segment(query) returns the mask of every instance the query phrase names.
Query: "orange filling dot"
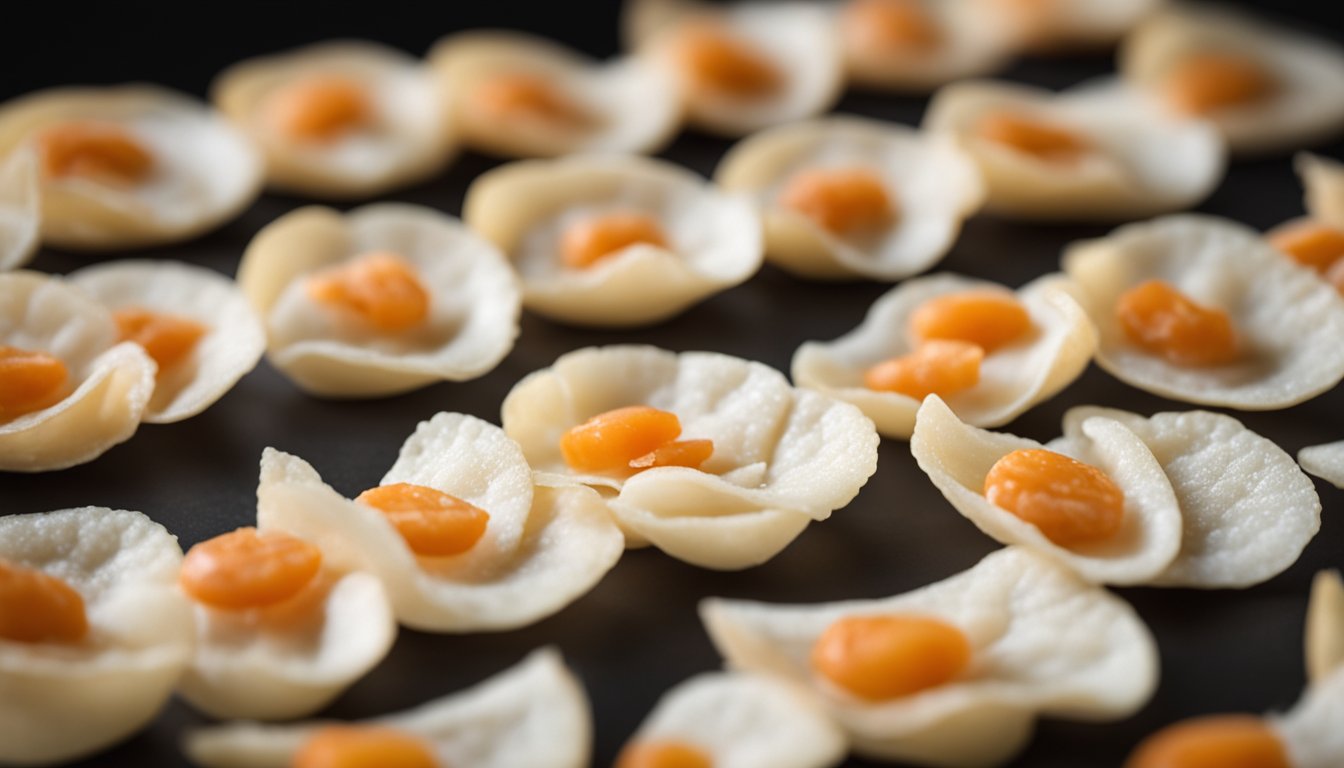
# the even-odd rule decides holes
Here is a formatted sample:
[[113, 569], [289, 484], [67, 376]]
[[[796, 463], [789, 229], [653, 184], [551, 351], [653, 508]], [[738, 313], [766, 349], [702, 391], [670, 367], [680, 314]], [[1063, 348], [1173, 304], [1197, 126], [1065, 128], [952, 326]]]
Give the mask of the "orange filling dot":
[[1106, 540], [1119, 532], [1124, 516], [1124, 493], [1114, 481], [1100, 469], [1052, 451], [1041, 449], [1016, 450], [1000, 458], [985, 477], [984, 494], [988, 501], [1035, 526], [1051, 541], [1063, 547], [1071, 547]]
[[622, 750], [615, 763], [615, 768], [713, 768], [713, 759], [702, 750], [692, 745], [677, 742], [661, 741], [631, 743]]
[[194, 349], [199, 339], [209, 331], [208, 327], [189, 318], [133, 307], [114, 311], [114, 317], [122, 341], [131, 341], [143, 347], [158, 365], [160, 373], [186, 358]]
[[412, 265], [398, 255], [387, 252], [373, 252], [357, 258], [342, 266], [310, 278], [308, 286], [309, 294], [314, 300], [354, 314], [378, 330], [393, 333], [412, 329], [424, 323], [429, 313], [430, 296], [418, 277]]
[[848, 41], [857, 47], [874, 51], [901, 51], [928, 52], [942, 45], [944, 38], [943, 28], [919, 0], [853, 0], [845, 8], [841, 20], [843, 34]]
[[270, 98], [269, 116], [272, 123], [281, 134], [298, 141], [322, 142], [332, 141], [371, 122], [374, 114], [374, 105], [365, 87], [352, 79], [340, 76], [322, 75], [299, 80], [280, 89]]
[[868, 170], [860, 168], [805, 169], [792, 177], [781, 194], [780, 203], [785, 207], [808, 217], [825, 230], [840, 235], [855, 234], [880, 228], [890, 223], [897, 213], [895, 201], [889, 196], [879, 176]]
[[783, 76], [776, 64], [753, 44], [735, 35], [721, 24], [709, 20], [686, 23], [675, 41], [674, 55], [693, 86], [702, 90], [721, 93], [740, 98], [756, 98], [768, 95], [778, 90], [783, 82]]
[[497, 74], [482, 80], [472, 89], [470, 103], [477, 112], [494, 120], [504, 121], [517, 120], [538, 120], [556, 123], [589, 124], [596, 119], [592, 113], [563, 90], [550, 78], [535, 73], [516, 72]]
[[972, 651], [968, 638], [957, 628], [937, 619], [918, 616], [857, 616], [838, 619], [823, 632], [812, 648], [811, 665], [816, 672], [845, 691], [868, 701], [883, 701], [906, 696], [945, 684], [961, 674], [970, 662]]
[[1165, 99], [1177, 110], [1190, 115], [1204, 115], [1223, 109], [1254, 103], [1267, 97], [1275, 90], [1276, 84], [1272, 75], [1253, 58], [1230, 52], [1208, 52], [1189, 55], [1180, 60], [1164, 79], [1162, 89]]
[[256, 528], [244, 527], [195, 545], [188, 552], [182, 564], [179, 581], [184, 591], [194, 600], [216, 608], [238, 610], [276, 605], [298, 595], [319, 574], [322, 558], [321, 551], [310, 543], [281, 532], [259, 532]]
[[355, 500], [381, 510], [417, 555], [435, 557], [456, 555], [469, 551], [484, 534], [489, 520], [489, 513], [461, 499], [429, 487], [405, 483], [397, 483], [366, 490]]
[[1277, 228], [1266, 235], [1270, 243], [1302, 265], [1323, 273], [1344, 255], [1344, 231], [1325, 225], [1310, 221], [1306, 221]]
[[978, 290], [940, 296], [923, 303], [911, 315], [909, 326], [912, 337], [919, 342], [934, 340], [951, 340], [971, 343], [991, 352], [1026, 335], [1034, 326], [1025, 307], [1012, 295], [992, 291]]
[[1290, 762], [1281, 740], [1263, 719], [1248, 715], [1216, 715], [1192, 719], [1167, 727], [1144, 740], [1125, 762], [1125, 768], [1290, 768]]
[[647, 406], [630, 406], [602, 413], [570, 429], [560, 439], [560, 449], [568, 466], [580, 472], [626, 473], [659, 466], [698, 466], [712, 454], [712, 440], [675, 441], [681, 433], [680, 421], [675, 414]]
[[393, 728], [377, 726], [328, 726], [314, 732], [303, 744], [292, 760], [292, 768], [439, 768], [431, 745], [419, 737]]
[[89, 631], [84, 601], [80, 594], [63, 580], [40, 571], [0, 559], [0, 638], [11, 641], [30, 643], [74, 643], [83, 639]]
[[0, 423], [9, 421], [26, 414], [45, 409], [57, 403], [65, 396], [69, 374], [67, 366], [57, 357], [44, 353], [0, 345]]
[[975, 132], [982, 138], [1049, 162], [1072, 162], [1090, 151], [1090, 144], [1081, 136], [1068, 129], [1042, 119], [1007, 111], [999, 111], [986, 114], [976, 123]]
[[561, 242], [562, 259], [565, 266], [572, 268], [584, 268], [631, 245], [643, 243], [667, 248], [668, 241], [657, 219], [650, 215], [635, 211], [617, 211], [591, 216], [580, 220], [571, 225], [564, 231]]
[[864, 383], [869, 389], [899, 393], [920, 400], [931, 394], [945, 396], [973, 387], [979, 382], [981, 364], [986, 353], [980, 346], [962, 341], [936, 340], [922, 344], [909, 354], [882, 362], [868, 369], [864, 375]]
[[1118, 299], [1115, 311], [1118, 320], [1131, 342], [1178, 365], [1191, 366], [1209, 366], [1231, 363], [1239, 357], [1240, 347], [1237, 333], [1228, 314], [1220, 309], [1198, 305], [1165, 281], [1149, 280], [1127, 291]]
[[95, 122], [71, 122], [56, 125], [43, 131], [38, 138], [38, 147], [45, 175], [54, 178], [73, 176], [86, 177], [123, 185], [133, 185], [142, 182], [153, 170], [154, 158], [150, 151], [126, 130], [115, 124]]

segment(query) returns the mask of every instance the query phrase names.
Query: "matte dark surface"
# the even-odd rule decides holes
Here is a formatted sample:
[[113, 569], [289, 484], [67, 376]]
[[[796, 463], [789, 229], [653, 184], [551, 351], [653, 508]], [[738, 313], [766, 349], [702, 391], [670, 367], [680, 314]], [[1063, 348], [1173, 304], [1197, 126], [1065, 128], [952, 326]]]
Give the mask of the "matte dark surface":
[[[525, 315], [519, 344], [499, 368], [475, 382], [439, 385], [385, 401], [332, 402], [307, 398], [264, 363], [212, 409], [182, 424], [142, 426], [133, 439], [86, 466], [35, 476], [0, 474], [0, 513], [28, 513], [89, 504], [142, 510], [177, 534], [185, 546], [252, 521], [259, 452], [268, 444], [307, 458], [339, 490], [351, 495], [377, 482], [416, 423], [441, 410], [463, 411], [497, 422], [499, 405], [514, 381], [565, 352], [592, 344], [639, 341], [678, 350], [709, 349], [756, 359], [786, 371], [793, 351], [803, 340], [832, 338], [854, 327], [885, 284], [808, 284], [767, 267], [757, 277], [657, 327], [629, 332], [578, 331]], [[629, 553], [595, 590], [558, 615], [520, 632], [441, 637], [404, 630], [389, 658], [323, 714], [356, 719], [401, 709], [465, 687], [513, 664], [538, 645], [558, 644], [589, 690], [596, 722], [594, 765], [606, 765], [665, 689], [720, 662], [696, 619], [696, 602], [709, 594], [796, 603], [889, 595], [956, 574], [997, 546], [951, 508], [916, 467], [904, 442], [883, 441], [877, 473], [852, 505], [809, 529], [781, 555], [761, 567], [734, 574], [699, 570], [649, 549]], [[215, 70], [242, 57], [333, 36], [365, 35], [420, 53], [441, 33], [488, 24], [544, 32], [599, 54], [615, 49], [614, 3], [442, 3], [427, 21], [418, 3], [378, 3], [375, 17], [367, 7], [306, 3], [229, 5], [110, 3], [71, 14], [53, 4], [36, 9], [40, 28], [61, 30], [0, 51], [0, 98], [51, 85], [148, 78], [202, 94]], [[1344, 494], [1318, 481], [1325, 510], [1322, 529], [1296, 566], [1266, 584], [1244, 591], [1121, 589], [1150, 624], [1162, 651], [1163, 681], [1154, 701], [1127, 722], [1092, 725], [1044, 721], [1034, 742], [1012, 766], [1042, 768], [1118, 765], [1137, 739], [1174, 719], [1203, 712], [1284, 710], [1302, 689], [1301, 627], [1310, 577], [1320, 568], [1344, 566]], [[1018, 285], [1057, 268], [1060, 249], [1073, 239], [1104, 234], [1108, 226], [1032, 226], [981, 218], [971, 222], [953, 252], [937, 267]], [[1286, 156], [1236, 164], [1222, 187], [1202, 209], [1264, 228], [1301, 214], [1301, 192]], [[1094, 367], [1068, 390], [1005, 428], [1042, 441], [1057, 436], [1061, 415], [1074, 404], [1097, 403], [1144, 412], [1191, 408], [1130, 389]], [[1344, 393], [1337, 391], [1287, 411], [1238, 417], [1294, 454], [1303, 445], [1344, 438]], [[230, 274], [253, 232], [303, 201], [267, 196], [242, 217], [206, 239], [149, 254], [186, 260]], [[181, 731], [204, 720], [174, 701], [152, 728], [80, 766], [185, 766], [177, 747]], [[389, 196], [458, 214], [466, 184], [496, 161], [466, 154], [435, 182]], [[1108, 70], [1108, 57], [1024, 61], [1007, 74], [1015, 79], [1061, 88]], [[925, 100], [865, 94], [848, 95], [842, 110], [917, 123]], [[730, 142], [687, 133], [664, 155], [707, 174]], [[1275, 2], [1273, 12], [1340, 39], [1337, 3]], [[44, 251], [31, 267], [65, 273], [87, 263], [88, 258]], [[1325, 151], [1339, 157], [1344, 144]]]

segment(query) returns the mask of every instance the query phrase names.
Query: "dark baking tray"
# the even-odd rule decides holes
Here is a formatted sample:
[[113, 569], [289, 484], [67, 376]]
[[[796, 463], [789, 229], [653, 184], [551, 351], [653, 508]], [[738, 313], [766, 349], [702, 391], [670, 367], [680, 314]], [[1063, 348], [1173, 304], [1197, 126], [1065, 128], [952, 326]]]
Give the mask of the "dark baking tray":
[[[786, 371], [793, 351], [803, 340], [833, 338], [856, 325], [885, 284], [808, 284], [767, 266], [756, 278], [654, 328], [620, 332], [573, 329], [525, 315], [517, 347], [495, 371], [473, 382], [440, 384], [401, 397], [372, 401], [323, 401], [304, 396], [265, 363], [204, 414], [177, 425], [144, 425], [131, 440], [84, 467], [38, 475], [0, 474], [0, 514], [28, 513], [90, 504], [142, 510], [177, 534], [184, 546], [253, 521], [258, 458], [264, 446], [274, 446], [309, 459], [337, 489], [350, 495], [376, 483], [415, 424], [441, 410], [462, 411], [497, 422], [500, 402], [515, 381], [570, 350], [594, 344], [639, 342], [680, 350], [707, 349], [752, 358]], [[627, 553], [596, 589], [554, 617], [519, 631], [458, 636], [402, 632], [390, 657], [322, 714], [334, 718], [362, 718], [398, 710], [463, 688], [513, 664], [538, 645], [558, 645], [589, 691], [596, 722], [594, 765], [606, 765], [662, 693], [688, 676], [720, 666], [696, 615], [696, 602], [711, 594], [791, 603], [880, 596], [906, 591], [961, 571], [998, 546], [952, 510], [917, 468], [904, 441], [883, 441], [877, 473], [850, 506], [810, 528], [782, 554], [761, 567], [729, 574], [696, 569], [649, 549]], [[478, 26], [511, 26], [542, 32], [600, 55], [615, 50], [615, 2], [445, 4], [379, 3], [377, 7], [295, 2], [235, 5], [107, 4], [70, 13], [55, 3], [33, 10], [36, 26], [61, 30], [0, 52], [0, 96], [71, 82], [158, 81], [203, 95], [213, 72], [245, 56], [335, 36], [365, 36], [420, 53], [441, 33]], [[1176, 719], [1206, 712], [1283, 710], [1296, 701], [1304, 683], [1300, 637], [1309, 581], [1317, 569], [1344, 566], [1344, 522], [1339, 517], [1342, 493], [1318, 481], [1325, 512], [1321, 531], [1294, 567], [1266, 584], [1240, 591], [1119, 589], [1148, 622], [1162, 649], [1162, 684], [1153, 701], [1132, 719], [1107, 725], [1042, 721], [1037, 737], [1013, 766], [1040, 768], [1114, 767], [1142, 736]], [[938, 269], [976, 275], [1015, 286], [1057, 268], [1060, 249], [1074, 239], [1105, 234], [1109, 226], [1038, 226], [977, 217]], [[1286, 156], [1235, 163], [1225, 183], [1201, 209], [1264, 228], [1301, 214], [1301, 192]], [[1043, 441], [1057, 435], [1062, 414], [1074, 404], [1099, 403], [1147, 413], [1191, 407], [1132, 390], [1094, 367], [1060, 395], [1005, 428]], [[1344, 437], [1344, 393], [1336, 391], [1289, 410], [1237, 416], [1290, 451]], [[305, 201], [266, 195], [241, 218], [205, 239], [147, 254], [189, 261], [232, 274], [247, 240], [262, 226]], [[186, 766], [178, 748], [182, 731], [205, 720], [174, 701], [151, 728], [79, 766]], [[497, 161], [467, 153], [441, 179], [388, 197], [458, 214], [466, 184]], [[1024, 60], [1006, 74], [1013, 79], [1060, 88], [1109, 71], [1108, 56]], [[852, 92], [840, 110], [917, 124], [926, 100]], [[663, 156], [707, 174], [730, 142], [686, 133]], [[1341, 39], [1335, 3], [1284, 2], [1273, 7], [1295, 24]], [[63, 274], [88, 262], [88, 257], [43, 251], [31, 267]], [[1322, 148], [1327, 155], [1344, 155], [1339, 143]]]

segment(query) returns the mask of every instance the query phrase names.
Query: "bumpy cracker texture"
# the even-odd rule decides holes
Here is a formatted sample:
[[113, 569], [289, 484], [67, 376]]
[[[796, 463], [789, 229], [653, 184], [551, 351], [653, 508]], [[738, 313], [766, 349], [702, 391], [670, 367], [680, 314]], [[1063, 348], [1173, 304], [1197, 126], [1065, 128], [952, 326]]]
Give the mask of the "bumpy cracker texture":
[[[462, 216], [469, 226], [501, 249], [521, 275], [525, 304], [531, 310], [560, 321], [584, 325], [615, 327], [643, 325], [666, 319], [709, 296], [751, 278], [762, 264], [762, 236], [760, 222], [750, 203], [742, 195], [726, 194], [693, 173], [664, 162], [633, 158], [592, 156], [511, 164], [481, 176], [469, 189]], [[629, 209], [649, 214], [659, 221], [669, 243], [668, 249], [647, 243], [634, 244], [583, 269], [566, 269], [561, 260], [561, 242], [567, 227], [589, 216]]]
[[[702, 604], [701, 612], [712, 640], [731, 667], [780, 676], [793, 683], [809, 687], [848, 734], [854, 751], [864, 756], [962, 768], [1003, 764], [1026, 744], [1038, 715], [1094, 720], [1120, 719], [1138, 710], [1150, 697], [1157, 683], [1157, 648], [1146, 626], [1126, 603], [1045, 559], [1014, 546], [991, 554], [968, 571], [912, 592], [886, 599], [799, 606], [778, 606], [713, 598]], [[963, 677], [942, 686], [890, 702], [872, 703], [858, 700], [817, 679], [808, 662], [813, 643], [832, 622], [847, 615], [917, 614], [939, 618], [963, 630], [974, 649], [971, 665]]]
[[[320, 207], [303, 208], [282, 217], [260, 231], [249, 245], [238, 270], [239, 286], [267, 325], [270, 361], [308, 393], [333, 397], [378, 397], [407, 391], [441, 380], [467, 380], [491, 371], [510, 350], [517, 335], [520, 301], [515, 277], [497, 250], [451, 217], [418, 206], [382, 202], [359, 208], [345, 215]], [[306, 280], [318, 271], [374, 251], [392, 251], [410, 263], [430, 296], [430, 313], [423, 327], [397, 334], [382, 333], [310, 299]]]
[[31, 151], [16, 151], [0, 165], [0, 271], [18, 268], [31, 259], [38, 246], [40, 237], [41, 201], [36, 157]]
[[[440, 764], [478, 768], [580, 768], [589, 764], [592, 727], [588, 701], [579, 682], [565, 666], [557, 650], [545, 649], [535, 652], [514, 667], [464, 691], [425, 704], [415, 709], [373, 720], [369, 724], [401, 729], [430, 740]], [[306, 739], [327, 722], [272, 726], [239, 723], [197, 730], [186, 740], [186, 752], [193, 761], [207, 768], [286, 768]]]
[[[928, 269], [950, 250], [966, 217], [977, 211], [984, 198], [985, 188], [972, 159], [946, 139], [925, 137], [906, 127], [855, 117], [827, 117], [766, 130], [739, 143], [721, 160], [714, 177], [725, 189], [752, 194], [765, 219], [767, 257], [780, 267], [806, 277], [829, 279], [860, 277], [882, 280], [896, 280]], [[808, 169], [858, 167], [877, 174], [897, 210], [891, 223], [878, 234], [849, 238], [830, 233], [805, 216], [781, 206], [777, 200], [795, 173]]]
[[258, 363], [266, 347], [265, 331], [251, 306], [233, 281], [210, 270], [179, 262], [139, 260], [126, 260], [87, 267], [70, 274], [70, 281], [111, 311], [133, 307], [189, 318], [210, 328], [197, 342], [194, 353], [168, 371], [160, 372], [144, 421], [155, 423], [171, 423], [198, 414], [225, 394]]
[[[1085, 370], [1096, 347], [1096, 331], [1079, 305], [1061, 289], [1057, 278], [1046, 277], [1022, 287], [1016, 294], [1031, 316], [1034, 330], [1021, 340], [987, 354], [981, 366], [979, 384], [964, 391], [949, 394], [944, 401], [968, 424], [985, 427], [1002, 425], [1065, 388]], [[914, 350], [906, 331], [911, 314], [930, 299], [970, 290], [994, 290], [1013, 295], [997, 284], [952, 274], [941, 274], [907, 280], [875, 301], [858, 328], [831, 342], [806, 342], [795, 352], [791, 375], [798, 386], [817, 390], [854, 404], [875, 422], [881, 435], [907, 440], [913, 432], [920, 401], [900, 393], [875, 391], [863, 385], [863, 374], [871, 366]]]
[[[1286, 260], [1256, 232], [1231, 221], [1200, 215], [1178, 215], [1121, 227], [1105, 238], [1077, 243], [1066, 250], [1062, 266], [1075, 285], [1072, 290], [1100, 332], [1097, 363], [1123, 382], [1158, 395], [1188, 402], [1250, 410], [1274, 410], [1300, 403], [1334, 387], [1344, 375], [1344, 347], [1337, 343], [1344, 335], [1344, 300], [1312, 271]], [[1228, 312], [1246, 350], [1239, 362], [1212, 368], [1178, 366], [1131, 344], [1115, 316], [1116, 301], [1125, 291], [1149, 279], [1164, 280], [1195, 301]]]
[[192, 625], [189, 604], [175, 587], [182, 554], [176, 540], [164, 528], [138, 512], [86, 507], [47, 513], [0, 517], [0, 557], [63, 579], [83, 596], [91, 631], [85, 642], [75, 647], [0, 642], [0, 758], [5, 764], [32, 765], [70, 760], [109, 746], [148, 724], [167, 701], [192, 652]]

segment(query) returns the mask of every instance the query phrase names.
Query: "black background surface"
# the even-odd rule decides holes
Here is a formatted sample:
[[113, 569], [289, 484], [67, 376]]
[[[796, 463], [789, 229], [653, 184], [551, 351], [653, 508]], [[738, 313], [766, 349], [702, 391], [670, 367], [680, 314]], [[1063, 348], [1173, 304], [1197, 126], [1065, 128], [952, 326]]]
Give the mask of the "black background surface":
[[[755, 359], [786, 371], [793, 351], [803, 340], [833, 338], [856, 325], [885, 284], [808, 284], [767, 267], [757, 277], [657, 327], [629, 332], [584, 331], [525, 316], [518, 345], [498, 369], [474, 382], [443, 384], [388, 400], [339, 402], [307, 398], [264, 363], [212, 409], [182, 424], [145, 426], [129, 441], [82, 468], [31, 476], [0, 473], [0, 513], [28, 513], [90, 504], [142, 510], [178, 535], [184, 546], [253, 521], [258, 457], [266, 445], [309, 459], [336, 489], [351, 495], [376, 484], [417, 422], [441, 410], [463, 411], [497, 422], [499, 403], [515, 381], [567, 351], [592, 344], [641, 341], [677, 350], [709, 349]], [[390, 657], [322, 714], [355, 719], [398, 710], [462, 688], [514, 664], [537, 645], [558, 644], [589, 690], [596, 721], [594, 765], [606, 765], [665, 689], [720, 662], [695, 616], [696, 602], [709, 594], [798, 603], [890, 595], [956, 574], [997, 546], [951, 509], [916, 467], [904, 442], [887, 440], [882, 445], [878, 470], [855, 502], [809, 530], [771, 563], [744, 572], [718, 573], [690, 567], [652, 550], [630, 551], [596, 589], [553, 618], [520, 631], [455, 637], [403, 631]], [[547, 3], [500, 0], [487, 3], [104, 3], [77, 9], [50, 2], [25, 9], [27, 27], [9, 24], [0, 55], [0, 99], [46, 86], [150, 80], [202, 95], [217, 70], [242, 58], [332, 37], [364, 36], [422, 54], [439, 35], [462, 28], [502, 25], [542, 33], [602, 56], [616, 50], [616, 2]], [[1344, 566], [1344, 494], [1318, 481], [1325, 510], [1321, 531], [1294, 568], [1263, 585], [1243, 591], [1120, 589], [1149, 623], [1161, 647], [1163, 679], [1154, 701], [1127, 722], [1093, 725], [1043, 721], [1037, 738], [1013, 765], [1046, 768], [1115, 765], [1141, 736], [1177, 718], [1207, 712], [1284, 710], [1302, 689], [1301, 627], [1310, 577], [1319, 568]], [[1107, 226], [1031, 226], [983, 218], [971, 221], [953, 252], [937, 267], [1016, 285], [1057, 268], [1059, 251], [1071, 240], [1105, 234]], [[1265, 228], [1301, 214], [1301, 192], [1286, 156], [1235, 163], [1225, 183], [1201, 209]], [[1144, 412], [1190, 408], [1131, 389], [1093, 367], [1069, 389], [1004, 429], [1041, 440], [1057, 436], [1061, 416], [1071, 405], [1098, 403]], [[1344, 393], [1336, 391], [1295, 409], [1238, 416], [1294, 454], [1303, 445], [1344, 438]], [[252, 233], [302, 200], [266, 195], [242, 217], [203, 240], [148, 252], [155, 257], [183, 259], [231, 274]], [[204, 720], [174, 701], [152, 728], [80, 766], [181, 766], [179, 734]], [[387, 197], [458, 213], [466, 184], [497, 161], [466, 153], [440, 179]], [[1109, 56], [1025, 60], [1006, 73], [1011, 78], [1054, 87], [1065, 87], [1111, 69]], [[1304, 29], [1343, 39], [1339, 2], [1250, 2]], [[839, 109], [917, 124], [926, 100], [851, 92]], [[731, 142], [685, 133], [663, 155], [707, 174]], [[86, 257], [43, 251], [32, 268], [66, 273], [88, 262]], [[1344, 143], [1322, 148], [1338, 158]]]

